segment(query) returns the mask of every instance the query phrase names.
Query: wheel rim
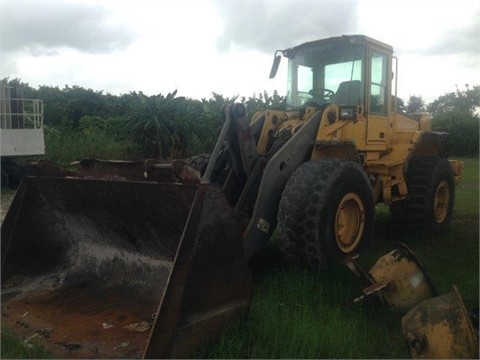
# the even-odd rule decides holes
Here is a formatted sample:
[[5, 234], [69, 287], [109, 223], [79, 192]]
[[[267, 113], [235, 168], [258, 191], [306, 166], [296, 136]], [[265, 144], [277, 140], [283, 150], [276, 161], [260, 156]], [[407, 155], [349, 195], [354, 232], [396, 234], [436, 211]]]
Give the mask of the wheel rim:
[[434, 201], [434, 214], [436, 222], [440, 224], [444, 222], [448, 214], [448, 210], [450, 198], [450, 194], [448, 182], [443, 181], [439, 183], [439, 184], [436, 190]]
[[357, 194], [353, 193], [347, 193], [341, 200], [337, 209], [335, 221], [335, 235], [338, 248], [344, 253], [349, 253], [358, 246], [362, 238], [365, 224], [365, 211], [363, 202]]

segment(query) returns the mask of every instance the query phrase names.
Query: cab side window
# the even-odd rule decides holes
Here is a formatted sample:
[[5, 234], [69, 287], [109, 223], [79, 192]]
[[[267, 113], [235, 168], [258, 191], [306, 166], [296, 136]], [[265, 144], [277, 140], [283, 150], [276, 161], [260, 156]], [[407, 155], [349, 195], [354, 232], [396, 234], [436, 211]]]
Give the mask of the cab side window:
[[387, 55], [374, 52], [372, 52], [371, 57], [371, 67], [370, 71], [371, 75], [370, 104], [370, 112], [372, 113], [386, 115], [387, 113]]

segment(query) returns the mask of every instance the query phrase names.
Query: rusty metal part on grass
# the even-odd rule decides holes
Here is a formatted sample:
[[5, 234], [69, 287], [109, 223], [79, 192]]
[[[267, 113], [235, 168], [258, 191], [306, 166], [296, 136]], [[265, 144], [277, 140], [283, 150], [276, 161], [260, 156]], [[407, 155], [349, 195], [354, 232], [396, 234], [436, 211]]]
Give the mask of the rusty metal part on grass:
[[456, 286], [453, 286], [454, 291], [448, 294], [425, 300], [419, 304], [402, 317], [402, 333], [405, 338], [411, 358], [419, 358], [423, 359], [436, 358], [446, 359], [475, 358], [479, 357], [478, 329], [475, 331], [459, 290]]
[[[192, 185], [73, 178], [31, 177], [23, 182], [1, 227], [2, 275], [2, 324], [24, 339], [33, 337], [60, 358], [158, 358], [185, 357], [199, 345], [219, 335], [223, 325], [242, 318], [249, 308], [252, 295], [251, 276], [244, 262], [240, 227], [220, 188], [210, 184]], [[51, 329], [47, 337], [42, 329]]]
[[410, 249], [402, 243], [401, 247], [379, 258], [367, 275], [355, 261], [355, 257], [345, 260], [346, 265], [359, 277], [363, 277], [368, 286], [363, 289], [363, 295], [353, 301], [357, 302], [362, 301], [368, 296], [376, 295], [394, 311], [404, 313], [408, 311], [423, 300], [436, 296], [437, 292], [424, 267]]

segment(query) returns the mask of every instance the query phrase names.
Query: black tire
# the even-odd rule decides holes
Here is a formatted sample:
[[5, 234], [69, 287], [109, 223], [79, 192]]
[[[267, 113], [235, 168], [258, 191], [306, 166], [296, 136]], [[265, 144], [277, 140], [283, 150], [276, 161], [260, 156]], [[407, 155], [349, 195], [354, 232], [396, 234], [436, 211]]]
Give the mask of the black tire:
[[[278, 230], [279, 248], [283, 255], [290, 263], [312, 267], [319, 267], [336, 262], [349, 254], [356, 253], [363, 247], [369, 243], [373, 235], [375, 215], [375, 210], [371, 185], [365, 172], [359, 164], [353, 162], [336, 159], [325, 159], [317, 161], [309, 161], [300, 166], [292, 175], [286, 185], [279, 204], [278, 221]], [[345, 232], [336, 229], [343, 229], [336, 224], [345, 224]], [[352, 235], [348, 240], [344, 233]]]
[[195, 169], [199, 171], [202, 176], [203, 176], [209, 162], [211, 156], [212, 155], [208, 154], [203, 153], [205, 154], [201, 154], [193, 156], [184, 160], [185, 162]]
[[[230, 154], [229, 153], [228, 147], [224, 147], [220, 152], [215, 165], [211, 176], [210, 181], [223, 185], [230, 168], [228, 162]], [[212, 154], [199, 154], [183, 160], [192, 167], [199, 171], [202, 177], [206, 170]]]
[[453, 170], [448, 160], [444, 158], [434, 157], [416, 157], [411, 159], [409, 165], [406, 175], [406, 180], [408, 192], [408, 198], [404, 200], [393, 202], [390, 206], [392, 222], [395, 227], [408, 228], [422, 230], [443, 230], [449, 227], [452, 218], [455, 195], [455, 183]]

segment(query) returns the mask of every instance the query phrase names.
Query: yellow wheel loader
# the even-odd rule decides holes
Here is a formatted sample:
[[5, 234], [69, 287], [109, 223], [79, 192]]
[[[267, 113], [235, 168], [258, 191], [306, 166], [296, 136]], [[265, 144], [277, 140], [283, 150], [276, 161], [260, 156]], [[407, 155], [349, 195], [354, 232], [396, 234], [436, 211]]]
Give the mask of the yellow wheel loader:
[[359, 251], [372, 237], [375, 219], [375, 203], [384, 202], [390, 206], [394, 223], [425, 228], [443, 228], [451, 221], [456, 183], [461, 177], [461, 162], [446, 160], [446, 134], [430, 132], [428, 114], [404, 114], [396, 111], [396, 85], [392, 85], [393, 50], [390, 46], [365, 36], [356, 35], [336, 37], [307, 43], [276, 53], [271, 75], [275, 76], [282, 55], [288, 59], [287, 111], [260, 111], [249, 120], [242, 104], [226, 104], [223, 115], [224, 125], [211, 155], [165, 164], [158, 161], [129, 162], [88, 159], [77, 162], [77, 175], [64, 177], [33, 176], [23, 181], [2, 226], [2, 323], [24, 337], [35, 336], [61, 357], [101, 358], [186, 357], [197, 345], [215, 337], [225, 323], [241, 318], [248, 310], [252, 295], [252, 284], [246, 262], [263, 247], [277, 227], [280, 250], [289, 261], [315, 267], [336, 262]]

